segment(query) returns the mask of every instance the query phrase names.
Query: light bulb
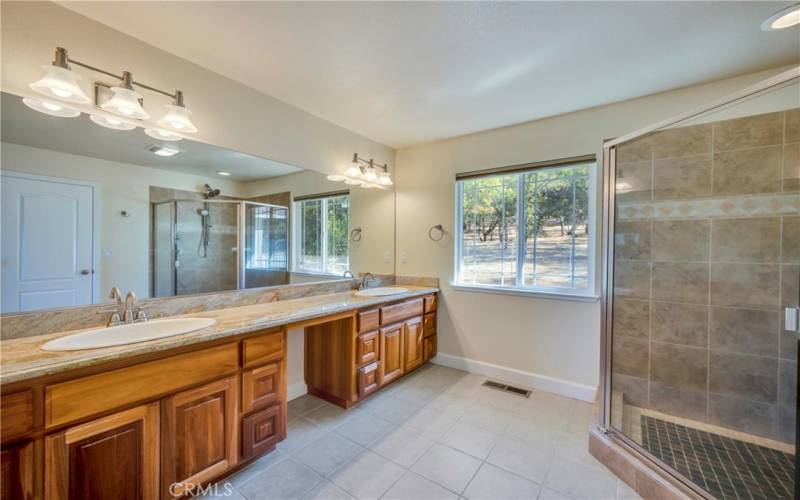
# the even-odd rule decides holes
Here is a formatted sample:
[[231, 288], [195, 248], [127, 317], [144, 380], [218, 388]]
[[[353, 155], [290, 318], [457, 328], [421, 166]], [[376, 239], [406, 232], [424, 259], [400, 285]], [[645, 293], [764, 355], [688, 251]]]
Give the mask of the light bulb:
[[69, 102], [79, 104], [86, 104], [91, 103], [91, 99], [86, 95], [77, 83], [81, 77], [67, 68], [51, 65], [41, 67], [47, 72], [45, 76], [30, 85], [33, 90], [44, 95], [57, 98]]
[[327, 179], [330, 181], [338, 182], [344, 180], [344, 177], [340, 175], [335, 174], [331, 174], [327, 176]]
[[81, 115], [80, 111], [61, 105], [61, 104], [36, 98], [24, 97], [23, 102], [26, 106], [34, 110], [51, 116], [72, 118]]
[[179, 141], [183, 138], [181, 136], [175, 133], [166, 130], [160, 129], [146, 128], [144, 131], [146, 135], [147, 135], [155, 139], [166, 141]]
[[193, 133], [197, 132], [197, 129], [189, 118], [191, 111], [186, 107], [169, 104], [165, 106], [167, 109], [167, 113], [158, 123], [161, 127], [175, 131], [186, 133]]
[[142, 107], [139, 101], [142, 97], [138, 92], [124, 87], [112, 87], [111, 90], [114, 94], [112, 98], [100, 105], [101, 109], [130, 118], [145, 120], [151, 117]]
[[103, 127], [116, 130], [131, 130], [137, 127], [136, 125], [117, 118], [104, 116], [100, 115], [93, 114], [89, 117], [94, 123]]
[[365, 171], [363, 176], [366, 181], [371, 182], [375, 182], [377, 179], [377, 173], [375, 168], [371, 166], [370, 165]]

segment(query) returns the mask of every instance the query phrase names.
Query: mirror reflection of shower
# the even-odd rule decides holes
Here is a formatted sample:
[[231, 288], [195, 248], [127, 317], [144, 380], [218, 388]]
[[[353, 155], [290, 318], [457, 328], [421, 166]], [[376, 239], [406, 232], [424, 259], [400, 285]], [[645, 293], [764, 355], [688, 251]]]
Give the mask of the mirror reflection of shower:
[[[210, 232], [211, 228], [210, 219], [210, 210], [211, 208], [209, 203], [205, 203], [203, 208], [197, 210], [201, 218], [201, 229], [197, 252], [199, 257], [206, 258], [208, 253], [208, 247], [210, 240]], [[206, 191], [205, 196], [206, 200], [219, 196], [221, 190], [211, 188], [210, 184], [205, 184]]]

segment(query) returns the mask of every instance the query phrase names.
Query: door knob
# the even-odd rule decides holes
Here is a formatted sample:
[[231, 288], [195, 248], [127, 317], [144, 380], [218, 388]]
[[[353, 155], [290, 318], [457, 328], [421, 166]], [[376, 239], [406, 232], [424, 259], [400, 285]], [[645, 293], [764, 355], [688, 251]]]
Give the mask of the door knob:
[[82, 275], [88, 275], [90, 274], [90, 270], [86, 269], [84, 269], [80, 271], [81, 276]]

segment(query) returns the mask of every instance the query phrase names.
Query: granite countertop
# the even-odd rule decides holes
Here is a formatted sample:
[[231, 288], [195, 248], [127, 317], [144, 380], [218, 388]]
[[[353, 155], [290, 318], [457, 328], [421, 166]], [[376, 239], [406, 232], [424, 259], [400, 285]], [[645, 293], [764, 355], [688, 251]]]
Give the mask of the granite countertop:
[[214, 318], [218, 323], [205, 329], [171, 337], [121, 346], [73, 351], [52, 352], [40, 349], [41, 345], [53, 339], [86, 330], [75, 330], [30, 337], [0, 341], [0, 384], [8, 384], [144, 354], [162, 351], [237, 335], [271, 327], [282, 326], [302, 321], [388, 302], [438, 292], [437, 288], [403, 285], [408, 291], [401, 294], [379, 297], [356, 297], [353, 291], [319, 295], [295, 299], [274, 301], [269, 303], [209, 311], [172, 317], [193, 317]]

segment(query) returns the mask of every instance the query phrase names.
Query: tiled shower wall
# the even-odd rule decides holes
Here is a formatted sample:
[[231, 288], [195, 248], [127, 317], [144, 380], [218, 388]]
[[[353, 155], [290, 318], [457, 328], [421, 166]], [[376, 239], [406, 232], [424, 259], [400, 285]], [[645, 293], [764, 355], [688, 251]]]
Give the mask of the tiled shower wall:
[[617, 152], [618, 176], [631, 187], [617, 193], [615, 241], [612, 390], [622, 394], [628, 404], [788, 442], [794, 441], [797, 352], [797, 334], [783, 333], [783, 307], [798, 304], [800, 273], [800, 112], [796, 109], [661, 131], [621, 146]]

